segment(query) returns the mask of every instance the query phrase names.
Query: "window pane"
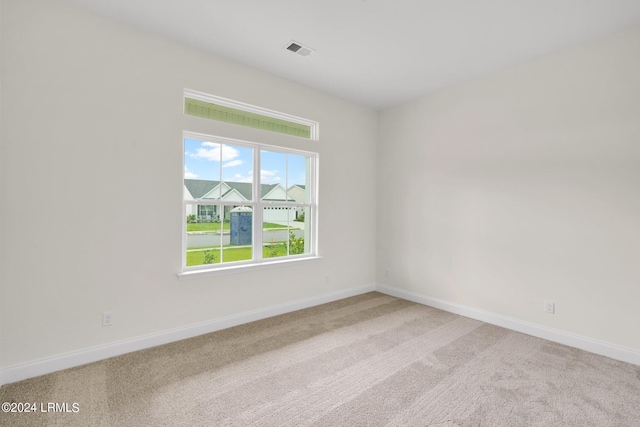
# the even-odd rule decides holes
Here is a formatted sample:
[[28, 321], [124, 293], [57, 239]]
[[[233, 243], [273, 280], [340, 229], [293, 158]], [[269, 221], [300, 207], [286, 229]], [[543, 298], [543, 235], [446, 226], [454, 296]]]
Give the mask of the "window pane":
[[263, 240], [264, 246], [263, 257], [268, 258], [309, 253], [310, 251], [307, 247], [310, 240], [307, 236], [305, 229], [305, 224], [308, 208], [304, 208], [284, 205], [286, 206], [274, 206], [264, 207], [263, 212]]
[[310, 159], [301, 155], [287, 154], [287, 186], [288, 200], [294, 201], [300, 203], [310, 203], [309, 190]]
[[[197, 219], [204, 217], [205, 212], [209, 211], [217, 206], [207, 205], [187, 204], [186, 245], [186, 266], [195, 266], [209, 264], [215, 264], [220, 262], [219, 253], [223, 238], [222, 229], [222, 223], [213, 221], [201, 221]], [[190, 212], [199, 212], [203, 215], [198, 215], [190, 214]]]
[[252, 187], [253, 149], [240, 146], [236, 146], [224, 144], [221, 150], [221, 159], [220, 163], [222, 172], [222, 176], [221, 193], [220, 198], [225, 201], [243, 202], [252, 200]]
[[286, 186], [287, 160], [287, 154], [267, 151], [261, 150], [261, 169], [260, 173], [261, 193], [261, 201], [276, 201], [281, 202], [287, 200]]
[[250, 260], [253, 258], [252, 247], [253, 231], [252, 227], [253, 219], [252, 208], [244, 206], [239, 206], [230, 210], [229, 217], [229, 223], [225, 222], [225, 228], [228, 223], [228, 235], [225, 230], [225, 244], [222, 250], [222, 262], [230, 262], [246, 260]]
[[188, 138], [184, 138], [184, 158], [185, 168], [184, 172], [185, 194], [184, 193], [185, 200], [204, 199], [220, 199], [220, 193], [219, 183], [220, 179], [220, 145], [215, 143]]
[[311, 235], [312, 228], [311, 223], [311, 208], [307, 207], [296, 209], [295, 218], [292, 224], [293, 230], [296, 240], [290, 244], [290, 255], [303, 254], [308, 254], [312, 252], [311, 247], [312, 240]]

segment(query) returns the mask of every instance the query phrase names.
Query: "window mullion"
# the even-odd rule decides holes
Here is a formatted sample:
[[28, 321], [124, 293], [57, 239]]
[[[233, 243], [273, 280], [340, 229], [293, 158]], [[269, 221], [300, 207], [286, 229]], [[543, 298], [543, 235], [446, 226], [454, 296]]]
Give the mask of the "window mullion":
[[261, 158], [261, 150], [257, 148], [254, 148], [253, 157], [253, 175], [252, 179], [253, 187], [253, 243], [253, 257], [256, 262], [260, 262], [263, 257], [263, 235], [262, 231], [263, 225], [263, 208], [261, 200], [261, 181], [260, 177], [261, 165], [260, 156]]
[[[285, 200], [289, 202], [289, 195], [288, 191], [289, 187], [289, 180], [288, 176], [289, 170], [289, 155], [288, 152], [285, 156]], [[287, 224], [287, 237], [291, 231], [291, 226], [290, 228], [291, 220], [290, 214], [291, 210], [290, 208], [286, 210]], [[286, 243], [287, 251], [287, 256], [289, 256], [291, 249], [289, 244], [289, 240], [287, 238], [287, 245]]]
[[[220, 264], [224, 263], [224, 234], [225, 212], [225, 205], [221, 205], [222, 214], [220, 218], [219, 242], [219, 250]], [[223, 174], [223, 164], [222, 160], [223, 158], [224, 144], [219, 143], [219, 156], [218, 160], [219, 174], [218, 193], [217, 200], [222, 202], [222, 187], [224, 179]]]

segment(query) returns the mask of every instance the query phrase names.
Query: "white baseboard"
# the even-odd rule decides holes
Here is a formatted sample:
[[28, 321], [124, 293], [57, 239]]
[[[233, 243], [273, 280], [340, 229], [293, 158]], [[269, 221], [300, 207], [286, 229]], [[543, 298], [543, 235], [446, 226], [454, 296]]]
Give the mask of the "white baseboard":
[[132, 352], [189, 338], [243, 324], [299, 310], [373, 291], [376, 286], [372, 284], [343, 290], [254, 310], [213, 320], [111, 343], [92, 347], [15, 365], [0, 369], [0, 385], [14, 382], [70, 368]]
[[608, 357], [640, 366], [640, 352], [636, 350], [528, 322], [424, 295], [386, 285], [366, 285], [255, 310], [183, 327], [146, 335], [130, 339], [102, 345], [19, 364], [0, 369], [0, 385], [14, 382], [74, 367], [128, 353], [189, 338], [243, 324], [373, 291], [379, 292], [478, 320]]
[[376, 291], [386, 294], [478, 320], [536, 337], [559, 343], [625, 362], [640, 365], [640, 351], [605, 342], [532, 323], [455, 303], [435, 298], [386, 285], [376, 285]]

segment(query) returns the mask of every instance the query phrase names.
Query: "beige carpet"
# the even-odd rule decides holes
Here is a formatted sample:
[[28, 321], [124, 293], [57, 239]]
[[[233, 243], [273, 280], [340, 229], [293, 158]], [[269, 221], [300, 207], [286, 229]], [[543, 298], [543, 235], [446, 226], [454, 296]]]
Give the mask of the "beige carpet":
[[0, 413], [1, 426], [305, 426], [580, 426], [640, 426], [640, 367], [602, 357], [378, 293], [371, 293], [163, 346], [8, 385], [0, 388], [0, 402], [45, 402], [78, 403], [78, 413]]

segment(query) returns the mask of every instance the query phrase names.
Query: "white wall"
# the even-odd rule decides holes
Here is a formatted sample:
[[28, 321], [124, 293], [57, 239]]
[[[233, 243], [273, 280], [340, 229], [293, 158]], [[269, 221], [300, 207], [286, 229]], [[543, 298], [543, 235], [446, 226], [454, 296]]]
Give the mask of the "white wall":
[[[103, 19], [59, 1], [6, 1], [2, 16], [3, 61], [2, 174], [2, 312], [0, 316], [2, 335], [1, 367], [5, 367], [270, 306], [375, 283], [375, 216], [361, 214], [375, 209], [376, 113], [349, 103], [180, 44]], [[182, 115], [184, 87], [319, 121], [322, 140], [313, 142], [273, 133], [260, 141], [320, 152], [320, 261], [251, 272], [180, 281], [175, 276], [181, 269], [182, 165], [182, 130], [255, 140], [265, 132]], [[114, 326], [101, 327], [101, 314], [106, 309], [114, 312]], [[346, 183], [359, 188], [357, 204], [343, 189]], [[138, 219], [132, 212], [150, 211], [154, 214]], [[330, 284], [325, 284], [325, 274], [330, 274]], [[354, 244], [343, 244], [347, 235]]]
[[[640, 350], [640, 309], [640, 77], [640, 26], [627, 31], [381, 112], [379, 121], [377, 271], [378, 281], [407, 291], [634, 349]], [[556, 315], [543, 313], [544, 300], [556, 301]], [[391, 278], [385, 278], [384, 268], [391, 270]]]
[[[2, 3], [0, 90], [2, 137], [0, 152], [0, 369], [18, 364], [354, 287], [379, 281], [407, 290], [640, 350], [638, 302], [640, 298], [640, 119], [640, 28], [558, 54], [393, 108], [379, 114], [203, 52], [95, 16], [60, 2], [28, 0]], [[320, 152], [320, 261], [255, 272], [178, 281], [181, 260], [182, 130], [253, 140], [263, 137], [261, 131], [182, 116], [182, 92], [185, 87], [320, 121], [322, 140], [316, 143], [271, 133], [263, 142]], [[545, 298], [557, 302], [557, 314], [550, 316], [541, 311]], [[114, 326], [101, 328], [101, 312], [114, 311]], [[151, 208], [157, 214], [140, 221], [131, 214]], [[344, 187], [358, 188], [358, 204]]]

